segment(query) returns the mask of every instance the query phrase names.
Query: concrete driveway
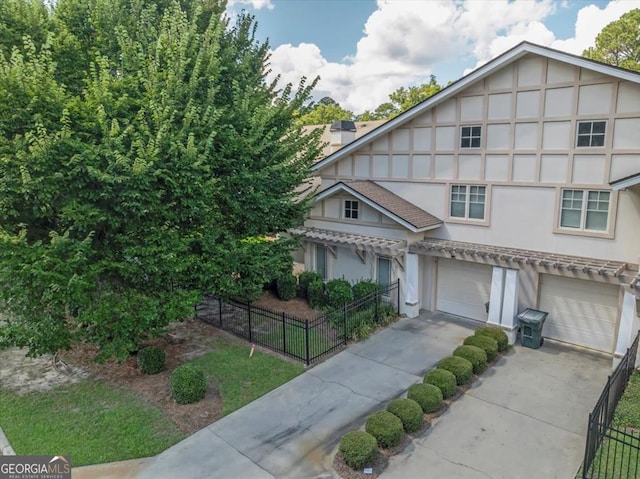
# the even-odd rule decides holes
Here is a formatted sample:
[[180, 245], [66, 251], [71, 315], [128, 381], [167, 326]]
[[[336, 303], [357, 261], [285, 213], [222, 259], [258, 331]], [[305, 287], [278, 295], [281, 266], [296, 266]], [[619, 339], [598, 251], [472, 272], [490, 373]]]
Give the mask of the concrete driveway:
[[430, 430], [401, 454], [392, 458], [381, 479], [399, 479], [425, 477], [456, 479], [573, 478], [581, 463], [584, 452], [587, 419], [611, 371], [611, 359], [606, 357], [546, 341], [541, 349], [533, 350], [517, 346], [495, 366], [485, 373], [462, 398], [453, 403], [449, 410], [434, 423]]
[[[253, 479], [333, 477], [331, 463], [340, 437], [349, 430], [360, 428], [369, 414], [385, 407], [390, 400], [400, 396], [440, 359], [450, 354], [480, 324], [439, 313], [425, 313], [417, 318], [401, 320], [363, 342], [354, 345], [255, 401], [203, 429], [155, 457], [116, 464], [74, 468], [74, 479], [249, 478]], [[387, 478], [534, 478], [572, 477], [580, 462], [586, 420], [609, 371], [610, 360], [546, 343], [541, 350], [516, 348], [491, 369], [423, 435], [392, 461], [382, 477]]]

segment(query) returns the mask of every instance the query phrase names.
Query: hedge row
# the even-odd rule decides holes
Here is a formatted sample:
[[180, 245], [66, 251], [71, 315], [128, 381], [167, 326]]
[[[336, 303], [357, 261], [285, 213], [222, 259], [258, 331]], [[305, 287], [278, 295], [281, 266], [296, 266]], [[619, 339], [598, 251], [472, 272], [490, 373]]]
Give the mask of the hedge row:
[[365, 431], [352, 431], [342, 437], [339, 448], [345, 463], [354, 469], [361, 469], [372, 463], [378, 453], [378, 447], [385, 448], [394, 447], [400, 443], [404, 432], [410, 433], [420, 429], [424, 420], [423, 413], [429, 414], [439, 411], [444, 404], [444, 400], [455, 395], [458, 386], [469, 384], [473, 374], [480, 374], [486, 369], [487, 363], [495, 358], [498, 352], [506, 350], [508, 346], [508, 336], [497, 327], [481, 327], [476, 329], [474, 335], [467, 337], [462, 345], [455, 349], [452, 356], [447, 357], [438, 362], [437, 367], [427, 372], [422, 383], [413, 385], [407, 390], [407, 398], [396, 399], [390, 402], [386, 410], [376, 412], [367, 418]]

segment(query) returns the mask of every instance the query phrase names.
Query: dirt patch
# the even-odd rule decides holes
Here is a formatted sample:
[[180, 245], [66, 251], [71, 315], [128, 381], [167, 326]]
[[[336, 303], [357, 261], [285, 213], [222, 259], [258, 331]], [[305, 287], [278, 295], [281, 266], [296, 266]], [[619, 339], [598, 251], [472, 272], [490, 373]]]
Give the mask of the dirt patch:
[[33, 392], [46, 391], [61, 386], [78, 382], [88, 377], [89, 373], [80, 367], [66, 365], [54, 360], [54, 356], [48, 355], [32, 358], [26, 356], [27, 349], [9, 348], [0, 352], [0, 387], [14, 392], [21, 395]]
[[353, 469], [345, 463], [340, 452], [338, 452], [335, 456], [333, 463], [333, 468], [340, 477], [344, 479], [375, 479], [386, 469], [389, 461], [387, 456], [379, 452], [373, 462], [368, 467], [372, 469], [372, 472], [365, 474], [363, 470], [355, 470]]
[[286, 313], [300, 319], [308, 321], [315, 319], [319, 313], [311, 308], [306, 300], [298, 297], [288, 301], [284, 301], [280, 299], [271, 291], [267, 290], [260, 299], [252, 303], [255, 306]]
[[136, 356], [132, 356], [119, 365], [114, 359], [102, 364], [97, 364], [93, 361], [98, 347], [91, 345], [79, 345], [70, 351], [64, 352], [61, 356], [66, 363], [78, 366], [86, 370], [110, 383], [126, 388], [162, 410], [183, 433], [191, 434], [220, 418], [222, 414], [222, 403], [214, 384], [209, 384], [206, 398], [198, 403], [186, 405], [177, 404], [171, 399], [168, 385], [171, 372], [178, 366], [211, 350], [211, 342], [225, 333], [194, 318], [171, 324], [165, 337], [149, 341], [145, 345], [157, 345], [167, 353], [167, 368], [160, 373], [152, 375], [143, 374], [138, 368]]

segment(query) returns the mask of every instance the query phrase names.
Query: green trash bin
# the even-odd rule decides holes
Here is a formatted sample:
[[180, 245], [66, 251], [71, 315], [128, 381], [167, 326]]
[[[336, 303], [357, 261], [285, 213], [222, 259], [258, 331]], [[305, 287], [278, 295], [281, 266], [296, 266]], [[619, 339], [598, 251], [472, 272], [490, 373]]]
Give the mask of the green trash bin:
[[540, 311], [528, 308], [517, 315], [520, 325], [521, 346], [537, 349], [543, 344], [542, 330], [544, 322], [548, 314], [547, 312]]

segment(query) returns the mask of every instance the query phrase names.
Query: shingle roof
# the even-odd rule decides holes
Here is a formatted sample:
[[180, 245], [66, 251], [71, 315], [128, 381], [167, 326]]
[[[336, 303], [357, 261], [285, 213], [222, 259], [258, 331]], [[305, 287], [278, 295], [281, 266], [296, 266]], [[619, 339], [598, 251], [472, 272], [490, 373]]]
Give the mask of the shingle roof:
[[443, 221], [385, 188], [372, 181], [366, 180], [364, 181], [356, 181], [344, 182], [345, 186], [355, 191], [386, 210], [410, 224], [417, 230], [441, 224]]

